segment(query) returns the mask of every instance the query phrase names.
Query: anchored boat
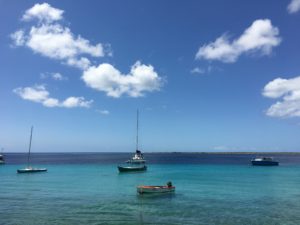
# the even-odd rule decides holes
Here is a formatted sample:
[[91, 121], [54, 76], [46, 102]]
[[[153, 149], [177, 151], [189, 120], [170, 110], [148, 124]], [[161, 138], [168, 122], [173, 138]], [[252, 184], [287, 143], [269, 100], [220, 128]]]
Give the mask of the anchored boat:
[[3, 155], [3, 148], [1, 149], [0, 160], [0, 164], [5, 164], [5, 159]]
[[143, 157], [143, 155], [140, 150], [136, 150], [136, 152], [134, 156], [129, 160], [125, 161], [128, 163], [137, 164], [142, 164], [146, 162], [146, 161]]
[[41, 172], [45, 172], [48, 170], [45, 168], [34, 168], [30, 166], [30, 161], [31, 145], [32, 141], [33, 125], [31, 128], [31, 133], [30, 137], [29, 148], [27, 160], [27, 167], [23, 169], [19, 169], [18, 168], [17, 173], [32, 173]]
[[119, 173], [120, 172], [134, 172], [145, 171], [147, 170], [147, 166], [145, 165], [139, 166], [141, 165], [127, 165], [125, 166], [118, 166]]
[[136, 164], [142, 164], [146, 162], [146, 161], [143, 156], [142, 152], [141, 152], [138, 147], [139, 141], [138, 143], [139, 139], [138, 140], [139, 136], [139, 112], [137, 109], [137, 122], [136, 127], [137, 131], [136, 136], [136, 151], [134, 155], [131, 159], [126, 161], [127, 163]]
[[274, 161], [272, 157], [258, 157], [260, 158], [256, 158], [252, 160], [251, 161], [252, 165], [255, 166], [278, 166], [279, 164], [279, 162], [278, 161]]
[[173, 186], [171, 182], [168, 182], [166, 186], [138, 186], [137, 188], [137, 192], [140, 194], [151, 194], [166, 193], [170, 193], [175, 192], [175, 186]]

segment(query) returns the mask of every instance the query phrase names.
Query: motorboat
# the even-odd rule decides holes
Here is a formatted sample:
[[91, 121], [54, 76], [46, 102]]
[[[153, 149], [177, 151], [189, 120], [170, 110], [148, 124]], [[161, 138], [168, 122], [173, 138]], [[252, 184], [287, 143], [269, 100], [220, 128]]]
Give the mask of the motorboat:
[[274, 161], [273, 157], [257, 157], [252, 160], [251, 161], [252, 165], [255, 166], [278, 166], [279, 164], [279, 162], [278, 161]]
[[168, 182], [167, 185], [163, 186], [143, 186], [145, 185], [139, 186], [137, 188], [137, 192], [140, 194], [153, 194], [166, 193], [170, 193], [175, 192], [175, 186], [173, 186], [171, 182]]

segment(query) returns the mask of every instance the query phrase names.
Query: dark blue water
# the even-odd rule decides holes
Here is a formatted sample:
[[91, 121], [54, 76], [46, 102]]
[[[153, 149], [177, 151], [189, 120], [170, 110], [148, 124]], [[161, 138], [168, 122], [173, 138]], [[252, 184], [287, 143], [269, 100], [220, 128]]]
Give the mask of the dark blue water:
[[[144, 154], [149, 163], [147, 172], [126, 174], [120, 174], [117, 169], [117, 164], [128, 159], [132, 155], [127, 153], [57, 153], [49, 154], [32, 154], [32, 161], [34, 165], [48, 168], [48, 173], [32, 174], [17, 174], [16, 170], [23, 167], [26, 160], [26, 154], [6, 154], [6, 165], [0, 166], [0, 224], [27, 224], [31, 225], [50, 224], [168, 224], [293, 224], [300, 224], [300, 155], [280, 154], [275, 155], [281, 164], [277, 167], [253, 167], [248, 163], [255, 155], [239, 154], [231, 155], [227, 154], [163, 153]], [[136, 186], [143, 184], [148, 185], [162, 185], [171, 180], [177, 189], [174, 195], [139, 196], [136, 192]]]
[[[235, 154], [217, 153], [213, 154], [205, 153], [144, 153], [148, 163], [155, 164], [249, 164], [252, 159], [257, 156], [274, 156], [276, 160], [280, 161], [281, 165], [300, 164], [300, 153], [290, 153], [286, 154], [282, 153], [246, 154]], [[30, 155], [32, 163], [45, 164], [91, 164], [95, 163], [106, 164], [117, 164], [125, 161], [132, 157], [132, 153], [34, 153]], [[27, 162], [27, 154], [23, 153], [5, 153], [7, 164], [21, 164]]]

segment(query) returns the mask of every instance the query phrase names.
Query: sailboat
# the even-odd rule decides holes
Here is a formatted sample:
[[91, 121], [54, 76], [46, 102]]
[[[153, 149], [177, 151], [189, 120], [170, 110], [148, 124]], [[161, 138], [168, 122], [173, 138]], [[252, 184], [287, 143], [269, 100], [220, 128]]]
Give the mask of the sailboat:
[[23, 169], [18, 169], [17, 172], [20, 173], [30, 173], [41, 172], [45, 172], [48, 170], [45, 168], [34, 168], [30, 166], [30, 161], [31, 145], [32, 141], [33, 125], [31, 128], [30, 140], [29, 145], [29, 150], [27, 160], [27, 167], [26, 167]]
[[137, 126], [136, 145], [136, 151], [134, 155], [131, 159], [127, 160], [127, 165], [121, 166], [119, 164], [118, 168], [119, 172], [130, 172], [145, 171], [147, 170], [147, 166], [145, 164], [146, 160], [144, 159], [143, 155], [139, 149], [138, 148], [138, 137], [139, 119], [139, 112], [137, 109]]
[[3, 148], [1, 149], [0, 160], [0, 164], [5, 164], [5, 159], [3, 153]]
[[137, 122], [136, 127], [137, 131], [136, 136], [136, 151], [132, 158], [131, 159], [126, 161], [128, 163], [141, 164], [146, 162], [146, 161], [143, 156], [142, 152], [141, 152], [138, 147], [139, 141], [138, 143], [139, 131], [139, 112], [137, 109]]

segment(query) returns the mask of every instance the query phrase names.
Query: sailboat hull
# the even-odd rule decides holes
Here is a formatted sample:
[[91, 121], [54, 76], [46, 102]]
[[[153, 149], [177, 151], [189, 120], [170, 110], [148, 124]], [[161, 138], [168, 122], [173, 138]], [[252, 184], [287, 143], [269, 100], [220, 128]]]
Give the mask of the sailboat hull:
[[19, 169], [18, 168], [17, 173], [32, 173], [43, 172], [47, 172], [47, 169], [45, 168], [25, 168], [23, 169]]
[[146, 171], [147, 169], [147, 168], [145, 165], [141, 167], [139, 166], [118, 166], [119, 173], [120, 172], [133, 172]]

